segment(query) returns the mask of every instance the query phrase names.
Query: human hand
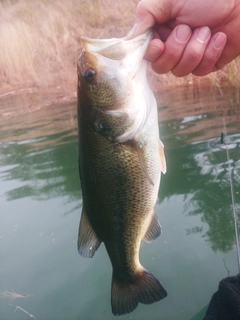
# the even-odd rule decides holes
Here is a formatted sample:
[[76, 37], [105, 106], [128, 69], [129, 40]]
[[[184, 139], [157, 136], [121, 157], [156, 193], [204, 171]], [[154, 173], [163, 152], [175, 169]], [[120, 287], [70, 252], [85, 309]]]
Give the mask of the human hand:
[[175, 0], [141, 0], [138, 5], [136, 15], [136, 24], [130, 33], [129, 37], [134, 37], [142, 33], [148, 28], [153, 27], [154, 33], [154, 37], [148, 47], [145, 57], [152, 65], [153, 70], [159, 73], [165, 73], [170, 71], [176, 76], [184, 76], [192, 73], [195, 75], [202, 76], [219, 69], [231, 61], [240, 54], [240, 0], [219, 0], [216, 4], [216, 0]]

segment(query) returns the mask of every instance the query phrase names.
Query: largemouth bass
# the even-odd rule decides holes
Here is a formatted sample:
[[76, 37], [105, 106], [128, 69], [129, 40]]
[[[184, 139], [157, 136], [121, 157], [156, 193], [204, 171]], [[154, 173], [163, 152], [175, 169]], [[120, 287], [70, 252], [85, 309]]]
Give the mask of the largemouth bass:
[[157, 200], [161, 171], [165, 174], [166, 168], [163, 146], [159, 138], [157, 107], [155, 98], [149, 87], [146, 72], [146, 63], [143, 59], [147, 46], [152, 36], [150, 30], [130, 41], [126, 38], [98, 40], [82, 37], [83, 50], [78, 61], [78, 115], [79, 137], [79, 165], [83, 199], [83, 209], [79, 228], [78, 245], [79, 253], [84, 257], [92, 257], [102, 242], [104, 243], [113, 267], [111, 297], [112, 312], [115, 316], [131, 312], [137, 307], [138, 303], [150, 304], [166, 297], [167, 293], [158, 280], [140, 264], [139, 259], [140, 244], [142, 239], [150, 242], [161, 234], [161, 228], [157, 217], [154, 213], [154, 206]]

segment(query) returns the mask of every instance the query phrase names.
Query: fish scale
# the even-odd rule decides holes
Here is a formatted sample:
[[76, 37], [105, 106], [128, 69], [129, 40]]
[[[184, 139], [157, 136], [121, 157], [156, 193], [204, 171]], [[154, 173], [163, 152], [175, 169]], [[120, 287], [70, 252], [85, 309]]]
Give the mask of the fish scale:
[[92, 257], [102, 242], [104, 243], [113, 267], [111, 297], [112, 311], [114, 315], [121, 315], [133, 311], [139, 303], [149, 304], [163, 299], [168, 294], [157, 279], [140, 264], [139, 259], [140, 244], [143, 239], [149, 242], [158, 237], [161, 232], [161, 228], [154, 212], [154, 206], [157, 199], [161, 171], [166, 172], [163, 146], [159, 139], [156, 101], [148, 86], [145, 63], [143, 58], [147, 45], [151, 38], [151, 32], [149, 31], [133, 40], [122, 39], [98, 40], [83, 38], [84, 49], [78, 61], [78, 115], [79, 137], [79, 167], [83, 198], [83, 209], [79, 228], [78, 245], [79, 253], [85, 257]]

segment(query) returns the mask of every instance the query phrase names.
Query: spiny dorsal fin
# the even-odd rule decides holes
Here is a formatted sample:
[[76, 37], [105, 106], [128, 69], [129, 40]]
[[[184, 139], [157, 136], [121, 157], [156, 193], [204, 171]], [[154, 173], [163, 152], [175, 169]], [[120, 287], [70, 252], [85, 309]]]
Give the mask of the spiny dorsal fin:
[[154, 212], [152, 218], [152, 219], [147, 231], [143, 239], [144, 240], [147, 242], [151, 242], [157, 238], [161, 233], [161, 226], [158, 219], [157, 215]]
[[85, 211], [83, 207], [79, 228], [78, 239], [78, 250], [80, 255], [84, 257], [88, 257], [92, 258], [95, 252], [99, 247], [101, 243], [101, 241], [96, 234], [92, 227]]
[[164, 173], [165, 174], [167, 170], [166, 167], [166, 163], [164, 151], [164, 146], [161, 140], [159, 138], [159, 148], [160, 162], [160, 166], [162, 173]]

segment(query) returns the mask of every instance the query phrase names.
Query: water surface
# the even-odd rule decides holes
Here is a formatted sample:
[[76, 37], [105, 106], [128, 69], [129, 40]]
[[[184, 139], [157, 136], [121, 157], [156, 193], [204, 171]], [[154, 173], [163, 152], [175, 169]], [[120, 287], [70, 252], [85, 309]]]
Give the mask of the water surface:
[[[35, 318], [39, 320], [79, 320], [115, 319], [111, 313], [110, 294], [112, 268], [103, 245], [99, 249], [92, 260], [78, 256], [76, 241], [82, 204], [80, 183], [78, 175], [77, 148], [76, 102], [56, 104], [30, 112], [17, 112], [14, 117], [14, 108], [21, 108], [16, 99], [14, 101], [4, 100], [4, 106], [7, 111], [7, 103], [11, 104], [11, 114], [0, 121], [0, 252], [1, 256], [0, 277], [0, 319], [7, 320]], [[236, 254], [226, 147], [220, 140], [224, 118], [228, 135], [226, 140], [230, 158], [230, 167], [233, 179], [237, 213], [240, 208], [240, 106], [235, 89], [226, 90], [222, 93], [199, 87], [194, 88], [190, 85], [180, 90], [166, 90], [158, 95], [160, 133], [165, 146], [168, 171], [162, 178], [158, 202], [155, 209], [161, 223], [163, 232], [159, 239], [150, 244], [142, 243], [140, 257], [142, 264], [156, 275], [168, 292], [168, 297], [160, 302], [148, 306], [140, 304], [134, 312], [119, 318], [143, 320], [147, 319], [182, 320], [189, 320], [207, 304], [222, 278], [237, 274], [238, 270]], [[20, 294], [24, 297], [16, 297], [15, 293]]]

